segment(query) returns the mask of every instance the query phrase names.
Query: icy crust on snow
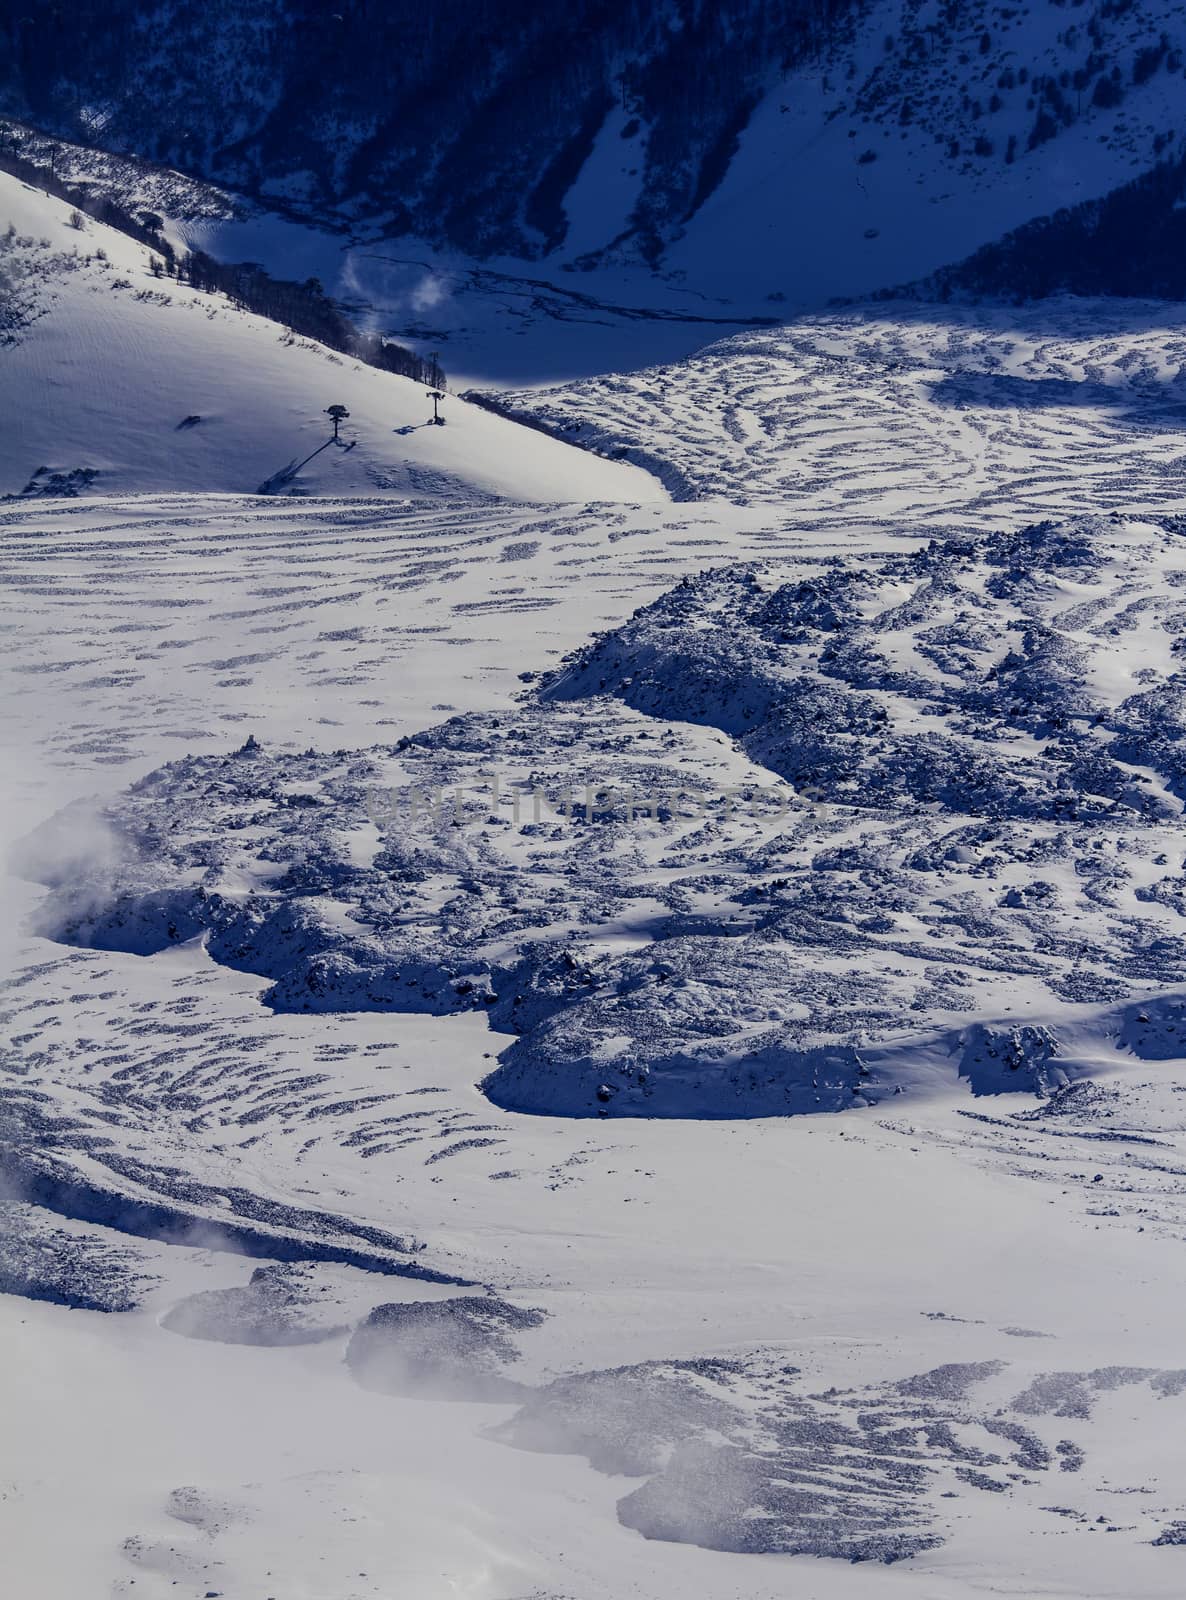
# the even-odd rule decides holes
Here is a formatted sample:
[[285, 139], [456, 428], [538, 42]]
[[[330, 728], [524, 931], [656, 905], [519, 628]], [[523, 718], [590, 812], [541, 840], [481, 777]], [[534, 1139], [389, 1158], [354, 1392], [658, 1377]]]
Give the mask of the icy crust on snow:
[[201, 935], [215, 960], [270, 981], [263, 1000], [278, 1011], [485, 1011], [496, 1029], [516, 1035], [483, 1086], [498, 1105], [544, 1114], [736, 1117], [843, 1108], [963, 1075], [977, 1094], [1065, 1087], [1118, 1047], [1151, 1060], [1170, 1052], [1186, 969], [1182, 832], [1186, 546], [1177, 525], [1101, 519], [1034, 525], [1002, 539], [943, 539], [922, 550], [811, 573], [770, 565], [720, 570], [685, 582], [566, 663], [506, 717], [461, 716], [394, 746], [363, 752], [271, 754], [251, 740], [229, 757], [189, 757], [147, 777], [104, 814], [115, 864], [88, 879], [53, 835], [86, 828], [70, 810], [27, 843], [24, 871], [54, 884], [40, 926], [63, 942], [146, 954]]
[[1090, 1423], [1099, 1398], [1123, 1389], [1141, 1389], [1158, 1402], [1180, 1402], [1186, 1371], [1120, 1367], [1040, 1374], [1021, 1390], [1007, 1362], [954, 1362], [904, 1379], [812, 1393], [796, 1367], [761, 1351], [737, 1358], [645, 1362], [634, 1366], [562, 1376], [531, 1395], [513, 1418], [492, 1430], [493, 1436], [520, 1449], [583, 1454], [601, 1473], [647, 1478], [618, 1502], [619, 1520], [646, 1536], [736, 1552], [796, 1554], [893, 1562], [945, 1543], [950, 1503], [975, 1493], [1012, 1494], [1056, 1474], [1080, 1471], [1090, 1454]]

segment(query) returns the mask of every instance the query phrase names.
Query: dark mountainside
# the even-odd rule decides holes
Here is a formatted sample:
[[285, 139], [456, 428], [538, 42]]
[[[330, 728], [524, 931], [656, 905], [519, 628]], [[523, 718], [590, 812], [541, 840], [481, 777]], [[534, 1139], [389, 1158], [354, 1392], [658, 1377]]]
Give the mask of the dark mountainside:
[[[773, 282], [798, 253], [859, 250], [884, 230], [884, 217], [864, 229], [850, 193], [854, 172], [865, 195], [930, 193], [935, 272], [909, 290], [927, 299], [962, 294], [1024, 298], [1062, 291], [1181, 298], [1186, 292], [1182, 249], [1183, 127], [1178, 125], [1186, 47], [1183, 15], [1171, 0], [1060, 0], [1027, 9], [993, 0], [905, 0], [893, 31], [866, 0], [580, 0], [552, 8], [521, 0], [460, 0], [436, 9], [408, 0], [157, 0], [0, 0], [0, 112], [61, 138], [163, 164], [332, 227], [365, 225], [484, 257], [544, 258], [564, 247], [570, 223], [566, 201], [604, 129], [614, 125], [637, 152], [637, 191], [594, 248], [564, 265], [586, 267], [621, 260], [670, 269], [672, 248], [712, 194], [734, 182], [738, 255], [770, 253]], [[819, 162], [820, 184], [789, 203], [780, 188], [778, 152], [786, 164]], [[785, 148], [756, 110], [813, 107], [819, 105]], [[996, 219], [1001, 239], [968, 254], [972, 239], [957, 217], [971, 209]], [[759, 181], [735, 156], [750, 124], [768, 162]], [[849, 206], [854, 230], [823, 243], [829, 209]], [[914, 265], [867, 279], [860, 294], [914, 278]], [[837, 127], [853, 142], [844, 164], [821, 153]], [[802, 228], [786, 232], [787, 204]]]
[[65, 8], [45, 0], [0, 2], [0, 104], [11, 113], [63, 136], [147, 157], [252, 192], [264, 180], [290, 180], [291, 198], [312, 209], [346, 205], [355, 216], [394, 215], [394, 227], [454, 244], [473, 253], [543, 254], [564, 236], [563, 199], [615, 99], [649, 124], [648, 169], [636, 220], [641, 245], [656, 254], [672, 229], [696, 211], [727, 170], [736, 139], [762, 92], [808, 51], [835, 36], [855, 0], [678, 0], [664, 8], [639, 0], [570, 0], [562, 7], [541, 7], [532, 0], [454, 0], [445, 8], [398, 0], [215, 0], [197, 7], [180, 0], [74, 0], [64, 29]]
[[1086, 296], [1111, 295], [1186, 300], [1186, 156], [1165, 163], [1102, 198], [1034, 220], [908, 291], [927, 299], [1011, 297], [1020, 301], [1064, 293]]

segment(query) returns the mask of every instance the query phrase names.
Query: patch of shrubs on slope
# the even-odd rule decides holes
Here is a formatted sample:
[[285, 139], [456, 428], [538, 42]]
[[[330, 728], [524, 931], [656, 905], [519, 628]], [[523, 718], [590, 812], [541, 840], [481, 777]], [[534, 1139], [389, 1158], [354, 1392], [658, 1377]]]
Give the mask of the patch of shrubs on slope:
[[46, 308], [40, 292], [48, 279], [57, 273], [69, 271], [77, 264], [77, 259], [66, 251], [51, 256], [42, 240], [18, 233], [14, 224], [10, 223], [0, 235], [0, 347], [17, 343], [24, 330], [45, 313]]
[[42, 164], [25, 158], [15, 149], [0, 145], [0, 168], [32, 188], [39, 189], [71, 204], [79, 217], [79, 226], [84, 215], [116, 229], [159, 253], [164, 260], [171, 263], [174, 258], [173, 248], [163, 234], [163, 218], [150, 211], [130, 208], [88, 186], [72, 184], [60, 178]]
[[[435, 357], [425, 360], [406, 347], [373, 333], [361, 333], [338, 308], [315, 277], [301, 282], [273, 278], [259, 263], [223, 263], [198, 250], [176, 259], [172, 270], [177, 279], [203, 291], [223, 293], [237, 306], [283, 324], [299, 335], [313, 339], [362, 362], [439, 389], [446, 379]], [[165, 275], [168, 265], [160, 264], [159, 275]]]
[[36, 297], [30, 286], [24, 263], [15, 258], [10, 236], [0, 235], [0, 347], [16, 342], [18, 333], [33, 320], [37, 313]]
[[1019, 302], [1059, 294], [1186, 299], [1186, 154], [1159, 164], [1145, 174], [1102, 197], [1030, 222], [915, 285], [884, 292], [879, 298], [911, 297], [940, 300], [1007, 297]]
[[[133, 210], [88, 186], [66, 183], [42, 166], [0, 146], [0, 169], [73, 205], [75, 226], [84, 229], [86, 216], [114, 228], [151, 249], [150, 268], [158, 278], [170, 277], [204, 291], [222, 293], [238, 307], [282, 324], [298, 335], [314, 339], [363, 363], [438, 388], [445, 384], [445, 376], [435, 358], [425, 361], [409, 348], [375, 334], [361, 332], [337, 307], [316, 278], [301, 282], [274, 278], [259, 263], [223, 263], [201, 251], [177, 253], [163, 232], [163, 218], [149, 210]], [[5, 327], [5, 305], [12, 303], [0, 278], [0, 335]]]

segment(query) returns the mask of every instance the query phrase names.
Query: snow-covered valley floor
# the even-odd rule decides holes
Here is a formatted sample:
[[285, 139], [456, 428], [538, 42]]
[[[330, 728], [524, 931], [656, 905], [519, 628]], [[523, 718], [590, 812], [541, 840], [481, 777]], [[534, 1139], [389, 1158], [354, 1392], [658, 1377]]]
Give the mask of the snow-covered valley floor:
[[[4, 930], [3, 1438], [0, 1479], [5, 1565], [35, 1600], [107, 1595], [512, 1600], [831, 1600], [1177, 1596], [1183, 1591], [1186, 1229], [1181, 789], [1182, 485], [1176, 389], [1179, 312], [1094, 309], [1070, 308], [1039, 340], [1029, 314], [994, 313], [938, 359], [930, 324], [885, 310], [745, 338], [664, 373], [514, 399], [553, 425], [578, 420], [695, 499], [532, 505], [474, 496], [275, 499], [189, 493], [6, 502], [0, 509], [4, 590], [3, 836], [14, 851]], [[592, 830], [499, 814], [493, 829], [375, 825], [362, 792], [415, 784], [419, 761], [433, 784], [484, 773], [642, 779], [676, 763], [690, 788], [800, 790], [781, 821], [739, 806], [692, 827], [663, 815]], [[798, 1027], [833, 1024], [858, 1065], [844, 1112], [638, 1116], [636, 1066], [701, 1090], [688, 1064], [800, 1063]], [[611, 1080], [586, 1106], [554, 1090], [578, 1042]], [[444, 930], [495, 975], [490, 1004], [441, 945]], [[558, 954], [520, 975], [512, 950], [548, 939]], [[933, 1040], [981, 1026], [963, 1063]], [[263, 937], [268, 908], [298, 903], [299, 917]], [[867, 1008], [861, 1024], [835, 1022], [846, 988]], [[584, 1006], [595, 1023], [560, 1037], [546, 1031]], [[834, 1104], [831, 1056], [806, 1085]], [[883, 1054], [913, 1028], [931, 1052]], [[633, 993], [663, 1026], [634, 1027]], [[517, 1110], [529, 1081], [548, 1101]], [[1060, 527], [1018, 539], [1038, 515]], [[380, 947], [401, 972], [366, 965]]]

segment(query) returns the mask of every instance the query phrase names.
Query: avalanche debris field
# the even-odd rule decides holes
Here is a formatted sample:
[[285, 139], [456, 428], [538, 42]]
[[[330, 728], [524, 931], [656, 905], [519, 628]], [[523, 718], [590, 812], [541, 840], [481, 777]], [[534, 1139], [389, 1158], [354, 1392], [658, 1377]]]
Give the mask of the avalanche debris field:
[[[738, 336], [674, 367], [497, 397], [529, 454], [542, 429], [652, 473], [672, 499], [526, 504], [488, 494], [280, 498], [192, 493], [13, 498], [2, 504], [4, 819], [12, 875], [4, 940], [0, 1291], [14, 1456], [0, 1484], [18, 1564], [58, 1594], [696, 1600], [1181, 1595], [1186, 1522], [1182, 1310], [1186, 1303], [1186, 754], [1186, 336], [1180, 309], [1060, 303], [1017, 313], [872, 307]], [[65, 1505], [87, 1506], [71, 1549], [48, 1558]]]

